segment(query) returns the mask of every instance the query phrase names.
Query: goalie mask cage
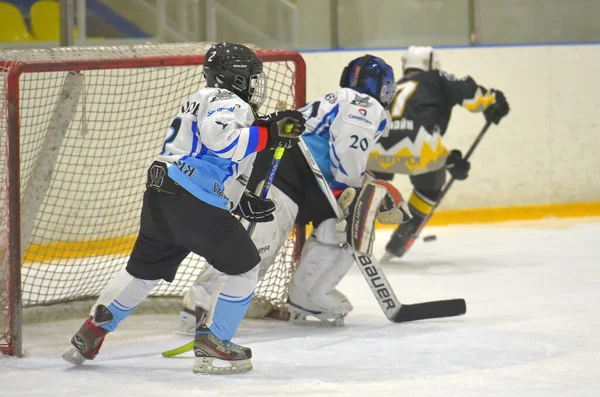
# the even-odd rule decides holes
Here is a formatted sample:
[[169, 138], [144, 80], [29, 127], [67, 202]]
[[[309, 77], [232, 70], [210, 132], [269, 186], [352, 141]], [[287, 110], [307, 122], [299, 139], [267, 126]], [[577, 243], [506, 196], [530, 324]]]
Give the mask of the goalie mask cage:
[[[0, 100], [0, 351], [17, 356], [22, 354], [22, 308], [41, 307], [43, 312], [66, 302], [79, 302], [96, 298], [115, 272], [125, 265], [137, 234], [147, 167], [158, 152], [178, 107], [194, 92], [203, 87], [202, 62], [211, 43], [119, 46], [73, 47], [33, 50], [0, 50], [0, 72], [2, 79]], [[263, 61], [268, 81], [267, 99], [259, 111], [265, 115], [281, 108], [296, 108], [305, 104], [305, 64], [300, 54], [292, 51], [254, 49]], [[258, 306], [255, 317], [265, 316], [286, 306], [287, 287], [304, 234], [297, 228], [257, 287], [254, 301]], [[181, 266], [173, 283], [161, 282], [150, 296], [181, 298], [206, 262], [191, 253]]]

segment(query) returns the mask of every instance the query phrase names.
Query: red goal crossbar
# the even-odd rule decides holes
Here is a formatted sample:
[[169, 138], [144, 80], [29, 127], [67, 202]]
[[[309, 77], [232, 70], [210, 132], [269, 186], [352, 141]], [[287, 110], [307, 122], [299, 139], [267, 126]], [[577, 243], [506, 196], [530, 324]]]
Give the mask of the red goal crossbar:
[[[3, 183], [4, 196], [0, 198], [0, 220], [5, 226], [0, 225], [0, 352], [18, 356], [22, 355], [22, 308], [24, 304], [21, 288], [22, 284], [23, 258], [28, 241], [22, 241], [22, 218], [33, 216], [32, 225], [37, 215], [28, 213], [29, 208], [22, 208], [23, 196], [24, 161], [31, 162], [30, 158], [22, 159], [21, 154], [32, 139], [42, 137], [48, 120], [40, 118], [38, 125], [22, 114], [22, 104], [36, 101], [36, 95], [47, 95], [49, 90], [43, 91], [47, 80], [73, 72], [84, 73], [87, 86], [94, 84], [94, 71], [116, 70], [129, 71], [159, 70], [202, 65], [207, 45], [153, 45], [146, 49], [142, 46], [107, 47], [35, 50], [0, 51], [0, 71], [3, 75], [4, 85], [0, 100], [0, 127], [4, 125], [6, 133], [4, 141], [0, 139], [4, 160], [0, 159], [0, 171], [5, 172]], [[256, 50], [266, 65], [281, 63], [294, 70], [285, 76], [285, 81], [277, 82], [277, 94], [262, 112], [274, 111], [276, 102], [281, 101], [296, 108], [306, 104], [306, 70], [304, 61], [298, 52], [279, 50]], [[30, 240], [41, 246], [54, 244], [53, 235], [47, 237], [33, 229]], [[53, 210], [45, 200], [37, 205], [48, 214], [47, 218], [52, 220]], [[52, 304], [51, 300], [41, 300], [38, 296], [29, 300], [27, 305]], [[136, 89], [151, 89], [160, 80], [156, 78], [145, 87], [143, 80]], [[142, 54], [129, 57], [119, 55], [122, 51]], [[112, 97], [97, 94], [99, 98], [111, 103]], [[79, 299], [74, 295], [60, 298], [64, 301]], [[182, 103], [170, 103], [168, 113]], [[45, 227], [44, 233], [52, 233], [51, 227]], [[48, 253], [45, 262], [51, 262], [52, 258]], [[163, 105], [150, 105], [157, 108], [162, 111]], [[194, 91], [180, 93], [186, 97]], [[78, 102], [86, 104], [83, 96]], [[37, 78], [35, 86], [29, 82]], [[166, 118], [163, 123], [171, 122]], [[46, 188], [51, 191], [55, 186]], [[88, 234], [82, 234], [88, 240]], [[50, 95], [58, 95], [54, 91]]]

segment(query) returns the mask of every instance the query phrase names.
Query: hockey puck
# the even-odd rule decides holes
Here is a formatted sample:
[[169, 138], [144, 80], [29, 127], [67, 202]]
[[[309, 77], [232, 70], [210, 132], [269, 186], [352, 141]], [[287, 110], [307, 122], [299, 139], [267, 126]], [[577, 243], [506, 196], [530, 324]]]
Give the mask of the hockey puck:
[[430, 236], [425, 236], [423, 239], [424, 242], [431, 242], [436, 240], [438, 238], [434, 235], [428, 235]]

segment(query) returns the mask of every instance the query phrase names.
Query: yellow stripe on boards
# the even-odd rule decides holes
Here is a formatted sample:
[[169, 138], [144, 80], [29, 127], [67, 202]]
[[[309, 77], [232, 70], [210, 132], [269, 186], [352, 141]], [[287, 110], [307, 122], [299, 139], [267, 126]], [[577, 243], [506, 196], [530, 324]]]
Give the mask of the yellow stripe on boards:
[[130, 254], [137, 236], [133, 235], [113, 238], [80, 241], [52, 242], [37, 244], [30, 244], [25, 252], [23, 260], [23, 264], [27, 264], [70, 259], [85, 258], [96, 256], [125, 256]]
[[[538, 220], [551, 217], [560, 218], [589, 217], [587, 216], [600, 216], [600, 202], [582, 202], [580, 203], [572, 203], [540, 205], [499, 207], [436, 211], [427, 224], [431, 226], [444, 226], [454, 224], [495, 223], [511, 221], [532, 220]], [[383, 228], [395, 228], [395, 225], [384, 225], [378, 224], [377, 226]]]
[[[537, 220], [551, 217], [562, 218], [600, 216], [600, 202], [584, 202], [578, 203], [486, 208], [436, 211], [427, 225], [440, 226], [453, 224], [494, 223], [525, 220]], [[96, 256], [128, 256], [131, 252], [137, 236], [133, 235], [120, 237], [83, 241], [61, 242], [53, 242], [29, 245], [24, 255], [23, 264], [26, 265], [36, 263], [70, 259], [85, 258]], [[383, 225], [378, 223], [377, 227], [382, 229], [387, 228], [395, 228], [395, 225]]]

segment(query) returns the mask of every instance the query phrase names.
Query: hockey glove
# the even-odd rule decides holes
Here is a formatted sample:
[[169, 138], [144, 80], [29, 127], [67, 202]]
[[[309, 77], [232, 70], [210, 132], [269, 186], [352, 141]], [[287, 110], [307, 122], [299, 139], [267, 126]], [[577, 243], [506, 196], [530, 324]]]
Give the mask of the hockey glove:
[[267, 144], [268, 148], [275, 148], [278, 146], [282, 146], [288, 149], [297, 144], [299, 137], [305, 129], [305, 120], [301, 112], [294, 110], [286, 110], [276, 112], [258, 119], [252, 125], [266, 127], [269, 133]]
[[446, 168], [453, 178], [457, 180], [464, 180], [468, 177], [468, 173], [470, 169], [470, 162], [462, 157], [462, 153], [458, 150], [452, 150], [446, 160]]
[[376, 180], [375, 183], [383, 187], [387, 190], [387, 194], [382, 200], [378, 208], [377, 219], [381, 224], [400, 224], [409, 221], [412, 217], [407, 204], [398, 190], [389, 182], [381, 180]]
[[505, 97], [502, 91], [495, 90], [491, 90], [495, 97], [495, 103], [484, 110], [484, 115], [487, 121], [498, 124], [502, 118], [508, 114], [510, 109]]
[[274, 202], [270, 199], [263, 199], [247, 190], [245, 190], [240, 199], [238, 206], [233, 211], [234, 214], [238, 215], [251, 222], [269, 222], [274, 220], [273, 212], [275, 211], [276, 207]]

